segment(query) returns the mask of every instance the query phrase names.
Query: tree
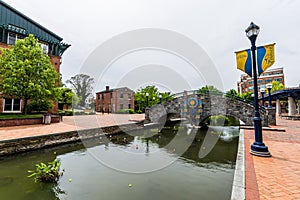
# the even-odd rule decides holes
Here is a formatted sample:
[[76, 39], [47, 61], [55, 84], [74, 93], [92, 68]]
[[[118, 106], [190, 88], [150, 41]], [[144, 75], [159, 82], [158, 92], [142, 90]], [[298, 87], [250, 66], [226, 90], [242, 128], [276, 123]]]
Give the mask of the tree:
[[226, 92], [226, 97], [232, 98], [239, 97], [240, 97], [240, 96], [236, 90], [234, 89], [230, 89], [230, 90]]
[[42, 102], [56, 101], [57, 84], [59, 79], [59, 75], [51, 64], [48, 55], [44, 54], [40, 44], [34, 36], [30, 34], [29, 36], [24, 39], [17, 40], [15, 46], [11, 48], [1, 50], [2, 54], [0, 57], [0, 90], [4, 95], [5, 98], [21, 98], [24, 102], [23, 114], [27, 114], [27, 108], [29, 99], [30, 100]]
[[203, 87], [198, 90], [199, 93], [210, 93], [218, 95], [221, 95], [222, 93], [222, 91], [218, 89], [213, 86], [207, 86], [207, 85]]
[[273, 92], [279, 90], [285, 89], [285, 86], [281, 83], [277, 81], [273, 81], [272, 83], [272, 87], [271, 92]]
[[86, 100], [90, 95], [92, 95], [93, 86], [94, 82], [94, 78], [92, 78], [88, 75], [82, 74], [78, 74], [66, 81], [66, 83], [70, 84], [76, 94], [79, 98], [80, 99], [78, 104], [83, 107], [85, 106]]
[[147, 105], [146, 104], [146, 93], [148, 93], [149, 94], [148, 99], [148, 106], [150, 107], [160, 102], [160, 95], [164, 101], [172, 99], [170, 92], [160, 92], [157, 90], [159, 89], [154, 86], [147, 86], [144, 88], [142, 88], [135, 92], [135, 96], [134, 94], [135, 100], [135, 104], [136, 110], [140, 111], [144, 111]]
[[60, 110], [63, 110], [64, 106], [71, 107], [72, 105], [75, 106], [78, 104], [79, 100], [79, 99], [76, 94], [71, 90], [73, 89], [67, 88], [59, 88], [58, 102], [58, 106]]
[[245, 99], [249, 101], [254, 101], [254, 99], [253, 92], [246, 92], [242, 94], [241, 93], [241, 98]]

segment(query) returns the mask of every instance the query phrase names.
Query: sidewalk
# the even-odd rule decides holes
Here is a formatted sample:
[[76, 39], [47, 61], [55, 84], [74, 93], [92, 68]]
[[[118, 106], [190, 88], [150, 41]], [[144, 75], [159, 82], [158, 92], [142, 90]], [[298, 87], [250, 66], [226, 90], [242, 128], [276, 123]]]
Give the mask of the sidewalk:
[[254, 141], [254, 130], [245, 130], [245, 153], [246, 199], [249, 200], [254, 200], [258, 199], [265, 200], [273, 199], [271, 200], [300, 199], [300, 125], [300, 121], [284, 120], [277, 117], [277, 126], [273, 126], [273, 128], [284, 128], [287, 132], [263, 131], [264, 142], [269, 149], [272, 155], [272, 157], [267, 158], [254, 156], [249, 153], [250, 146]]
[[125, 124], [131, 123], [135, 123], [135, 121], [143, 120], [145, 115], [143, 114], [106, 114], [102, 115], [101, 113], [96, 115], [72, 116], [67, 116], [63, 117], [63, 121], [59, 123], [53, 123], [49, 125], [45, 125], [41, 124], [37, 125], [31, 125], [8, 127], [0, 127], [0, 140], [4, 140], [18, 138], [47, 134], [65, 132], [77, 130], [93, 128], [109, 126]]

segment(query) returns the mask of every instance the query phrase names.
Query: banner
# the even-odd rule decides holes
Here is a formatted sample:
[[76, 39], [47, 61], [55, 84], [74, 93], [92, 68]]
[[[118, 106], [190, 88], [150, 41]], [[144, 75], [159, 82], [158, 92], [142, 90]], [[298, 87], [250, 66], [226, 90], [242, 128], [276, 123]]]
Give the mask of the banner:
[[257, 48], [257, 64], [258, 76], [265, 71], [271, 66], [274, 64], [275, 60], [274, 47], [275, 43], [273, 44], [271, 44], [263, 46]]
[[[274, 47], [275, 43], [258, 47], [256, 52], [257, 56], [257, 76], [259, 76], [271, 66], [274, 64], [275, 60], [275, 54]], [[244, 50], [235, 52], [236, 54], [237, 68], [252, 77], [252, 64], [251, 53], [250, 49], [246, 49], [248, 50]]]
[[252, 77], [252, 69], [251, 54], [250, 49], [245, 50], [236, 52], [235, 52], [236, 54], [237, 68], [242, 71], [246, 73], [251, 77]]

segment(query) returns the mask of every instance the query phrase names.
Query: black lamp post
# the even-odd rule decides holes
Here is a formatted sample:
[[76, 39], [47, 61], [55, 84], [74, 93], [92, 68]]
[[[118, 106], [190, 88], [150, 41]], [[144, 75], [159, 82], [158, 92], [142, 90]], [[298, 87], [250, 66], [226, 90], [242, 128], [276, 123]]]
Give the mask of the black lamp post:
[[146, 107], [148, 107], [149, 103], [149, 93], [146, 93]]
[[262, 103], [261, 107], [264, 107], [265, 103], [264, 96], [265, 92], [265, 88], [261, 88], [260, 91], [262, 98]]
[[255, 111], [253, 121], [254, 121], [255, 141], [251, 146], [250, 153], [254, 155], [267, 157], [271, 156], [267, 146], [263, 143], [262, 130], [262, 125], [259, 111], [258, 100], [258, 92], [257, 79], [256, 58], [256, 47], [255, 45], [256, 39], [259, 33], [259, 26], [255, 25], [252, 21], [250, 25], [245, 31], [247, 36], [251, 42], [252, 62], [253, 71], [254, 87], [254, 103]]
[[271, 99], [271, 94], [272, 84], [268, 83], [270, 84], [267, 84], [266, 86], [268, 90], [268, 108], [272, 108]]

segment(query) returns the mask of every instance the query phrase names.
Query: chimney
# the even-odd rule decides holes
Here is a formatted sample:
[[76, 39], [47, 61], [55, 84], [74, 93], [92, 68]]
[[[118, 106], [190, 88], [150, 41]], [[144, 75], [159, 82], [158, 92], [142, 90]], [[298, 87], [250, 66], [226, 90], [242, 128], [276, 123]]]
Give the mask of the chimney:
[[109, 90], [109, 86], [106, 86], [106, 92], [110, 91]]

